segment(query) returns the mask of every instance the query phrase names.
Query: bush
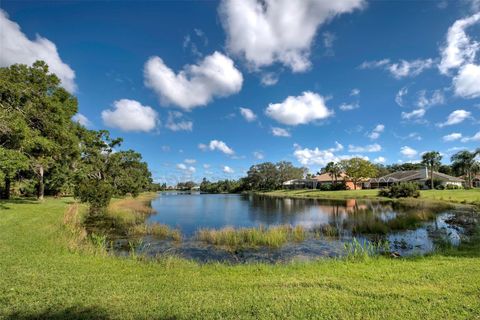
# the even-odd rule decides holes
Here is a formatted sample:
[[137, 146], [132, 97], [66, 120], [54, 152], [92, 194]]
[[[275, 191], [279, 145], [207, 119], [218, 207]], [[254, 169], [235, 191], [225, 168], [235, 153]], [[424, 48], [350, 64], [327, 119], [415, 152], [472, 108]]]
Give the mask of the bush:
[[416, 198], [420, 196], [420, 193], [418, 189], [418, 184], [414, 183], [406, 182], [408, 183], [401, 183], [392, 185], [390, 188], [380, 190], [379, 192], [379, 196], [393, 198], [397, 198], [412, 197]]
[[332, 190], [332, 184], [328, 183], [323, 183], [325, 184], [320, 184], [318, 187], [319, 190], [324, 191], [328, 191]]
[[444, 187], [448, 190], [451, 190], [462, 189], [462, 187], [457, 185], [449, 184], [448, 184]]

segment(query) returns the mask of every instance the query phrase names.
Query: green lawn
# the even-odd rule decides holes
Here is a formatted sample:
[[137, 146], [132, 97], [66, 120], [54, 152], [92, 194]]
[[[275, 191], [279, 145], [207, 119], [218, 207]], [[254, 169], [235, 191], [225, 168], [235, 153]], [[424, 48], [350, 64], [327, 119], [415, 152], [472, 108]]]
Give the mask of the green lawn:
[[[378, 198], [378, 190], [371, 189], [363, 190], [328, 191], [310, 190], [302, 189], [304, 190], [281, 190], [263, 193], [267, 195], [284, 197], [305, 198], [332, 199], [349, 199], [354, 198], [358, 199], [365, 198]], [[480, 189], [463, 190], [423, 190], [422, 189], [420, 199], [438, 200], [459, 203], [475, 204], [480, 205]]]
[[42, 204], [32, 201], [0, 202], [0, 318], [15, 319], [235, 319], [243, 318], [258, 319], [318, 318], [327, 319], [478, 319], [480, 314], [480, 260], [478, 246], [462, 256], [436, 256], [412, 259], [400, 259], [376, 258], [361, 262], [329, 261], [283, 265], [243, 265], [231, 266], [216, 264], [202, 265], [170, 258], [160, 262], [145, 262], [87, 253], [69, 252], [66, 245], [66, 234], [61, 224], [67, 200], [46, 199]]

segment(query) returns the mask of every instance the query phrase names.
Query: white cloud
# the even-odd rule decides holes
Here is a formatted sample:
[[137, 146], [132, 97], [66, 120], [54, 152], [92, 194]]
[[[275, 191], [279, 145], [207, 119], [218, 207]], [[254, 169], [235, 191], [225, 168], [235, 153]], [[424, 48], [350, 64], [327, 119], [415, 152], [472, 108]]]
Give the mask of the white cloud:
[[453, 133], [443, 136], [443, 140], [446, 142], [448, 142], [458, 140], [462, 138], [462, 134], [460, 133]]
[[109, 127], [118, 128], [124, 131], [142, 131], [147, 132], [152, 130], [155, 128], [158, 121], [158, 117], [155, 110], [148, 106], [144, 106], [140, 103], [138, 101], [126, 99], [122, 99], [114, 102], [114, 110], [107, 109], [102, 111], [101, 116], [105, 125]]
[[322, 33], [323, 41], [324, 46], [326, 50], [325, 55], [328, 56], [334, 56], [333, 43], [336, 39], [336, 37], [334, 33], [326, 31]]
[[203, 164], [203, 168], [205, 169], [209, 169], [211, 166], [208, 164]]
[[291, 135], [289, 131], [283, 128], [276, 127], [272, 127], [271, 130], [271, 131], [274, 136], [283, 137], [290, 137]]
[[270, 86], [275, 85], [278, 81], [279, 80], [278, 75], [272, 72], [266, 72], [261, 75], [261, 81], [262, 85], [266, 86]]
[[88, 118], [84, 115], [80, 113], [76, 113], [72, 118], [73, 121], [76, 122], [85, 127], [90, 127], [92, 124]]
[[311, 46], [320, 25], [343, 13], [348, 13], [357, 9], [361, 9], [365, 2], [361, 0], [327, 1], [304, 0], [300, 1], [281, 0], [277, 1], [269, 0], [265, 1], [249, 0], [224, 0], [221, 5], [219, 11], [223, 26], [227, 35], [227, 45], [228, 51], [245, 59], [251, 67], [257, 69], [278, 62], [288, 67], [295, 72], [307, 71], [311, 64], [309, 60]]
[[474, 61], [476, 54], [480, 47], [479, 43], [470, 39], [464, 30], [480, 22], [480, 12], [478, 13], [466, 18], [457, 20], [449, 29], [447, 33], [446, 42], [445, 46], [441, 49], [441, 60], [439, 67], [440, 72], [444, 74], [448, 74], [449, 70], [458, 68], [467, 63], [471, 63]]
[[465, 98], [476, 98], [480, 97], [480, 65], [471, 64], [467, 64], [460, 69], [458, 74], [453, 80], [454, 89], [455, 95]]
[[403, 97], [408, 94], [408, 88], [406, 87], [404, 87], [400, 89], [396, 95], [395, 100], [395, 101], [398, 105], [403, 107], [404, 106]]
[[363, 146], [359, 146], [349, 145], [348, 147], [348, 151], [350, 152], [357, 153], [374, 152], [378, 152], [382, 150], [382, 147], [378, 144], [374, 144]]
[[473, 141], [477, 142], [480, 141], [480, 132], [479, 130], [476, 134], [470, 137], [466, 137], [462, 138], [461, 142], [469, 142]]
[[196, 163], [196, 159], [185, 159], [184, 162], [188, 164], [192, 164]]
[[198, 146], [202, 151], [211, 150], [209, 151], [214, 151], [216, 150], [224, 153], [228, 155], [232, 155], [234, 154], [234, 150], [227, 146], [225, 142], [217, 140], [211, 140], [209, 144], [207, 145], [203, 144], [199, 144]]
[[416, 150], [408, 146], [403, 146], [400, 151], [400, 153], [404, 156], [408, 158], [412, 158], [416, 156], [419, 153]]
[[309, 166], [313, 165], [324, 166], [330, 161], [337, 162], [341, 160], [353, 158], [358, 157], [368, 160], [370, 158], [360, 155], [336, 155], [336, 152], [343, 150], [343, 146], [336, 141], [336, 146], [325, 150], [322, 150], [317, 147], [315, 149], [303, 148], [295, 144], [295, 148], [294, 155], [298, 162], [305, 166]]
[[199, 106], [203, 106], [209, 103], [215, 97], [225, 97], [239, 92], [242, 86], [243, 81], [243, 77], [239, 70], [235, 68], [234, 63], [230, 58], [218, 52], [215, 52], [211, 55], [207, 56], [196, 65], [187, 65], [177, 74], [165, 64], [159, 56], [151, 57], [146, 63], [144, 69], [145, 84], [154, 90], [160, 98], [162, 104], [173, 104], [187, 111]]
[[360, 93], [360, 89], [356, 88], [355, 88], [351, 90], [350, 95], [351, 96], [358, 96]]
[[378, 139], [383, 131], [384, 131], [385, 127], [383, 124], [378, 124], [372, 131], [368, 136], [369, 138], [373, 140]]
[[76, 89], [75, 78], [75, 73], [69, 65], [63, 62], [58, 53], [56, 45], [48, 39], [37, 34], [35, 40], [30, 40], [21, 30], [19, 25], [9, 19], [8, 15], [4, 10], [0, 9], [0, 40], [1, 46], [0, 63], [0, 67], [6, 67], [18, 63], [30, 65], [37, 60], [44, 60], [48, 65], [50, 71], [58, 76], [61, 81], [62, 86], [69, 92], [74, 93]]
[[413, 119], [417, 119], [421, 118], [425, 115], [426, 111], [425, 109], [417, 109], [410, 112], [402, 112], [401, 115], [402, 119], [410, 120]]
[[263, 152], [262, 152], [257, 151], [253, 152], [253, 155], [255, 159], [259, 160], [264, 159], [264, 155]]
[[360, 107], [358, 103], [354, 103], [346, 104], [348, 103], [344, 103], [339, 106], [339, 108], [340, 110], [345, 111], [350, 111], [356, 109]]
[[384, 156], [380, 156], [376, 158], [372, 161], [375, 163], [382, 164], [386, 162], [386, 158], [382, 157]]
[[183, 115], [181, 112], [175, 111], [173, 112], [169, 112], [168, 115], [167, 122], [165, 126], [167, 128], [172, 131], [192, 131], [193, 129], [193, 123], [192, 121], [180, 120], [181, 119]]
[[439, 127], [441, 127], [458, 124], [462, 122], [468, 118], [470, 118], [471, 114], [470, 112], [463, 110], [456, 110], [449, 114], [447, 118], [446, 122], [438, 124]]
[[418, 59], [410, 61], [405, 60], [401, 60], [396, 63], [391, 63], [390, 59], [386, 59], [375, 61], [366, 61], [362, 63], [359, 67], [361, 69], [366, 69], [381, 68], [389, 72], [394, 78], [399, 79], [406, 77], [413, 77], [418, 75], [425, 70], [434, 67], [434, 60], [430, 59]]
[[244, 108], [240, 107], [240, 112], [241, 114], [247, 122], [252, 122], [256, 120], [257, 119], [257, 115], [250, 109], [248, 108]]
[[231, 167], [227, 166], [224, 166], [223, 168], [223, 172], [229, 174], [235, 173], [234, 172], [234, 171]]
[[269, 104], [265, 112], [267, 116], [268, 116], [283, 124], [290, 125], [306, 124], [313, 121], [327, 118], [334, 113], [326, 107], [324, 97], [310, 91], [306, 91], [299, 96], [289, 96], [282, 103]]
[[181, 170], [187, 173], [189, 173], [191, 174], [196, 172], [196, 168], [192, 166], [188, 166], [182, 163], [176, 165], [177, 169]]
[[419, 94], [417, 102], [417, 106], [420, 108], [424, 108], [436, 105], [444, 104], [445, 102], [445, 98], [443, 92], [440, 90], [434, 90], [430, 98], [428, 98], [426, 90], [422, 90], [418, 92]]

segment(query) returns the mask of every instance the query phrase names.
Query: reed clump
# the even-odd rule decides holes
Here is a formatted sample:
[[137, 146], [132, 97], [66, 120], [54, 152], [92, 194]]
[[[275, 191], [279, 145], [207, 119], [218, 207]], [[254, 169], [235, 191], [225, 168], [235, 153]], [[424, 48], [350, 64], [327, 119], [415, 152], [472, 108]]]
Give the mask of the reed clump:
[[143, 236], [150, 235], [158, 239], [170, 239], [175, 241], [179, 241], [183, 238], [179, 229], [173, 229], [166, 225], [157, 223], [150, 224], [142, 223], [143, 224], [138, 224], [131, 227], [129, 231], [129, 235], [138, 236]]
[[280, 225], [267, 228], [263, 226], [251, 228], [242, 228], [236, 229], [232, 227], [227, 227], [220, 229], [200, 229], [197, 233], [197, 239], [206, 243], [214, 245], [226, 247], [231, 249], [250, 248], [264, 247], [277, 248], [290, 241], [303, 241], [306, 237], [306, 230], [301, 226]]

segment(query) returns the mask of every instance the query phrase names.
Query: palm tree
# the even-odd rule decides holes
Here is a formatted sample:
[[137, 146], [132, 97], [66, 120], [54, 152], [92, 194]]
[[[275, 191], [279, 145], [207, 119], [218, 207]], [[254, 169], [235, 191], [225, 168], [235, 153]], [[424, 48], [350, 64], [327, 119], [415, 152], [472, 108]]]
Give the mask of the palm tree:
[[342, 170], [339, 164], [334, 162], [329, 162], [326, 166], [324, 170], [326, 172], [331, 176], [332, 180], [332, 184], [335, 185], [338, 177], [341, 174]]
[[435, 151], [429, 151], [431, 152], [427, 152], [422, 155], [422, 164], [426, 166], [430, 171], [431, 185], [431, 189], [435, 188], [434, 187], [434, 179], [433, 174], [434, 170], [440, 166], [442, 157], [439, 152]]
[[467, 182], [467, 187], [470, 188], [472, 187], [472, 175], [479, 165], [479, 163], [476, 159], [477, 156], [480, 155], [480, 147], [473, 152], [467, 151], [469, 150], [460, 151], [451, 157], [452, 165], [453, 167], [460, 168], [461, 172], [465, 175]]

